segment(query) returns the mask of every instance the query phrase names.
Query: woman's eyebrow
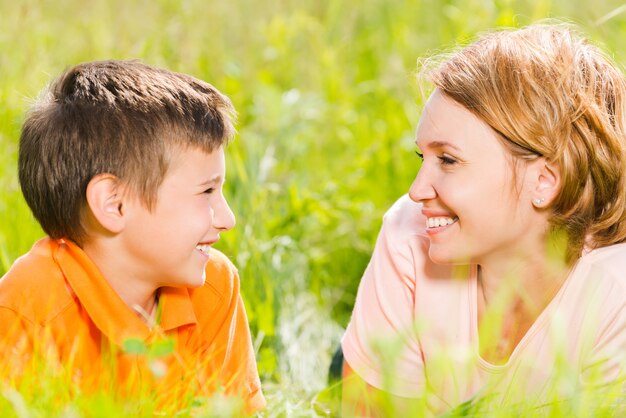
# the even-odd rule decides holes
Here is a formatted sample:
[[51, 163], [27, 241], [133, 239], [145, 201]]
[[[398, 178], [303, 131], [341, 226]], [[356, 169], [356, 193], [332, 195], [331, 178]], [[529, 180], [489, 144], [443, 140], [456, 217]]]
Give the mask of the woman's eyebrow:
[[420, 146], [420, 143], [416, 142], [416, 145], [421, 149], [425, 148], [434, 149], [438, 149], [446, 147], [448, 147], [458, 151], [460, 151], [459, 147], [447, 141], [439, 140], [433, 140], [435, 141], [430, 141], [423, 143]]

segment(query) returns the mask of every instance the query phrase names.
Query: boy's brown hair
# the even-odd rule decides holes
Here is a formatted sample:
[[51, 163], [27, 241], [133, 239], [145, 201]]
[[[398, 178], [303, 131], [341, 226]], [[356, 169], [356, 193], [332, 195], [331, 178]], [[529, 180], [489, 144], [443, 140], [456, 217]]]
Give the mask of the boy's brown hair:
[[83, 215], [86, 202], [86, 188], [92, 178], [101, 173], [110, 173], [120, 178], [131, 192], [135, 194], [151, 209], [154, 205], [159, 187], [168, 169], [171, 152], [175, 147], [197, 147], [209, 153], [227, 143], [234, 133], [232, 121], [235, 114], [231, 101], [211, 85], [187, 75], [148, 66], [137, 61], [100, 61], [83, 63], [71, 68], [50, 84], [30, 110], [23, 125], [20, 141], [18, 167], [20, 184], [26, 201], [45, 232], [52, 238], [68, 238], [80, 244], [86, 237]]

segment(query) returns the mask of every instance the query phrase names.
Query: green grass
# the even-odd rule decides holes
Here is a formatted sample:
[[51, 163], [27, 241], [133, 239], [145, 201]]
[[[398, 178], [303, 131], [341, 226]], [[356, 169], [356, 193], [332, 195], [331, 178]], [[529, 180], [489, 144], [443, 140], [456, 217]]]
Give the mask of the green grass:
[[[548, 17], [560, 17], [577, 23], [597, 42], [605, 45], [620, 63], [626, 62], [622, 39], [626, 39], [626, 11], [613, 1], [479, 0], [370, 0], [361, 2], [304, 0], [156, 1], [0, 1], [0, 253], [0, 275], [43, 234], [20, 196], [16, 170], [17, 139], [25, 109], [47, 82], [66, 67], [82, 61], [111, 58], [138, 58], [147, 63], [189, 73], [208, 81], [230, 96], [239, 112], [238, 137], [229, 148], [227, 195], [239, 221], [236, 229], [224, 235], [219, 247], [238, 265], [261, 375], [269, 402], [265, 416], [313, 416], [332, 403], [326, 390], [326, 369], [349, 317], [360, 276], [371, 254], [382, 214], [398, 196], [406, 191], [419, 166], [413, 152], [413, 135], [422, 99], [413, 77], [418, 57], [467, 41], [476, 33], [498, 25], [523, 25]], [[121, 404], [103, 395], [93, 399], [63, 397], [64, 405], [54, 405], [55, 417], [132, 415], [135, 407]], [[35, 391], [17, 392], [6, 387], [0, 391], [0, 416], [48, 416], [52, 404]], [[566, 409], [551, 416], [569, 416]]]

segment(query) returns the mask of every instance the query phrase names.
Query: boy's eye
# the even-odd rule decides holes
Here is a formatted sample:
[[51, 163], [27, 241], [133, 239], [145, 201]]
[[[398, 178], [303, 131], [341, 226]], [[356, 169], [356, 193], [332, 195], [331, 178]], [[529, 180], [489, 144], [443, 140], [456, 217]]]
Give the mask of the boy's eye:
[[207, 189], [202, 193], [209, 194], [213, 193], [215, 189], [213, 188], [209, 188]]
[[424, 158], [423, 154], [416, 150], [415, 153], [423, 162]]
[[443, 154], [437, 157], [439, 158], [441, 164], [444, 165], [452, 165], [456, 163], [457, 161], [453, 158], [445, 154]]

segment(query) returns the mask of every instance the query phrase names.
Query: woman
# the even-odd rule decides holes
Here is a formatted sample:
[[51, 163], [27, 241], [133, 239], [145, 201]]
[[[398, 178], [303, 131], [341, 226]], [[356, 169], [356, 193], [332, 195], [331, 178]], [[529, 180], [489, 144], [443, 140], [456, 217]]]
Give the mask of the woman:
[[534, 25], [523, 29], [489, 33], [427, 72], [436, 88], [423, 109], [415, 140], [423, 163], [408, 193], [387, 212], [372, 258], [361, 282], [352, 318], [342, 342], [345, 359], [344, 410], [345, 414], [389, 414], [378, 399], [397, 413], [439, 413], [460, 406], [479, 408], [532, 407], [575, 396], [585, 387], [613, 390], [626, 375], [626, 222], [626, 80], [607, 57], [565, 25]]

